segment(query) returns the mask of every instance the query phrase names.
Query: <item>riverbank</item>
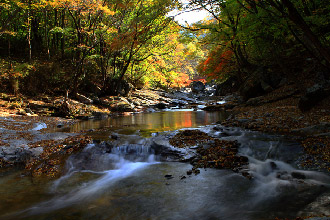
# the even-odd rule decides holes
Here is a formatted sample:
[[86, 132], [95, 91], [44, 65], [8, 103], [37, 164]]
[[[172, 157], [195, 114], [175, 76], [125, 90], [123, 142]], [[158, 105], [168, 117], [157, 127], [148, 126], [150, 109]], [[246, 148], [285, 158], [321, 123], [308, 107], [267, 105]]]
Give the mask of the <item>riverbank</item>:
[[74, 97], [56, 96], [49, 96], [43, 95], [31, 97], [23, 96], [16, 96], [4, 93], [0, 93], [0, 117], [31, 116], [46, 116], [59, 117], [71, 119], [82, 119], [105, 118], [111, 115], [128, 112], [151, 112], [158, 109], [159, 110], [172, 107], [183, 108], [190, 108], [195, 107], [201, 104], [207, 104], [213, 91], [211, 90], [206, 90], [201, 93], [192, 93], [190, 88], [169, 91], [159, 90], [133, 90], [126, 96], [105, 96], [100, 98], [96, 97], [89, 97], [79, 94]]
[[[113, 96], [105, 97], [95, 100], [88, 104], [86, 99], [75, 100], [70, 98], [41, 96], [37, 97], [18, 97], [2, 94], [0, 98], [0, 128], [0, 145], [3, 153], [1, 155], [2, 159], [1, 166], [6, 166], [7, 162], [22, 163], [20, 157], [25, 158], [26, 152], [34, 157], [38, 157], [41, 150], [30, 150], [32, 145], [37, 145], [41, 140], [56, 141], [60, 144], [68, 138], [79, 134], [55, 133], [57, 128], [72, 124], [83, 119], [103, 119], [117, 115], [123, 115], [140, 112], [153, 112], [168, 108], [184, 108], [212, 110], [225, 110], [233, 114], [221, 124], [227, 127], [236, 127], [273, 134], [289, 135], [303, 146], [307, 156], [302, 159], [302, 167], [309, 169], [315, 169], [330, 173], [330, 97], [325, 99], [308, 111], [300, 111], [299, 106], [299, 101], [304, 94], [290, 83], [265, 95], [242, 102], [240, 97], [236, 95], [209, 98], [212, 91], [206, 91], [198, 93], [192, 93], [188, 90], [166, 92], [161, 90], [136, 90], [131, 92], [128, 97]], [[217, 100], [227, 100], [220, 104]], [[63, 117], [54, 117], [56, 114]], [[39, 125], [40, 129], [36, 129]]]
[[[89, 144], [90, 138], [78, 135], [87, 133], [85, 130], [79, 130], [72, 132], [63, 132], [59, 129], [67, 127], [82, 120], [97, 119], [99, 120], [121, 115], [127, 115], [142, 112], [153, 112], [168, 108], [197, 108], [201, 104], [205, 104], [208, 102], [198, 100], [204, 100], [207, 94], [193, 94], [183, 91], [177, 91], [167, 92], [160, 90], [136, 90], [131, 92], [128, 97], [114, 96], [104, 97], [87, 104], [89, 98], [71, 99], [67, 97], [59, 96], [55, 97], [45, 96], [27, 97], [4, 94], [0, 94], [0, 168], [5, 168], [17, 166], [24, 167], [32, 172], [32, 175], [41, 175], [40, 171], [50, 176], [56, 177], [60, 172], [54, 173], [54, 170], [60, 171], [59, 166], [63, 165], [65, 157], [62, 156], [72, 154], [72, 151], [66, 149], [73, 149], [78, 150], [82, 147], [81, 143]], [[56, 155], [61, 161], [54, 163]]]
[[[291, 161], [301, 156], [301, 146], [295, 143], [285, 142], [287, 137], [300, 142], [307, 137], [301, 134], [283, 131], [279, 133], [287, 136], [263, 134], [263, 132], [278, 134], [277, 131], [259, 129], [249, 128], [253, 122], [263, 122], [256, 117], [244, 118], [248, 113], [256, 111], [255, 115], [259, 114], [258, 108], [266, 109], [260, 117], [268, 113], [267, 120], [281, 127], [281, 123], [276, 121], [276, 117], [283, 115], [281, 111], [271, 114], [278, 106], [274, 108], [270, 107], [266, 104], [250, 106], [245, 103], [239, 103], [239, 98], [225, 97], [228, 101], [221, 106], [218, 101], [202, 101], [204, 94], [185, 95], [186, 100], [178, 99], [178, 93], [176, 95], [162, 91], [151, 91], [150, 94], [158, 94], [158, 97], [148, 97], [152, 102], [153, 98], [159, 102], [143, 106], [141, 112], [155, 112], [151, 114], [138, 114], [127, 112], [111, 111], [99, 118], [111, 117], [111, 121], [116, 118], [111, 116], [131, 114], [131, 116], [118, 118], [132, 119], [130, 124], [125, 122], [125, 128], [119, 127], [114, 131], [123, 130], [131, 126], [138, 133], [112, 133], [109, 127], [103, 127], [109, 131], [105, 135], [112, 140], [106, 141], [100, 141], [96, 138], [94, 144], [88, 145], [91, 140], [85, 133], [98, 132], [97, 129], [84, 130], [78, 129], [73, 133], [69, 132], [57, 132], [59, 128], [63, 128], [84, 119], [97, 117], [95, 113], [80, 119], [60, 118], [45, 116], [24, 116], [17, 114], [12, 117], [2, 117], [0, 121], [1, 128], [0, 133], [7, 146], [2, 146], [5, 150], [8, 158], [15, 159], [19, 154], [21, 159], [29, 157], [33, 160], [26, 161], [22, 160], [20, 165], [27, 171], [21, 174], [36, 177], [46, 177], [51, 181], [63, 174], [63, 165], [68, 157], [78, 163], [77, 169], [90, 172], [94, 171], [94, 165], [100, 165], [100, 170], [104, 171], [104, 162], [100, 163], [94, 156], [98, 155], [100, 159], [111, 159], [106, 156], [112, 154], [136, 158], [149, 158], [149, 153], [155, 149], [154, 156], [164, 156], [167, 162], [170, 156], [175, 154], [174, 150], [178, 150], [177, 154], [186, 157], [185, 150], [190, 152], [195, 151], [201, 156], [186, 159], [194, 166], [175, 174], [172, 170], [159, 174], [163, 179], [160, 185], [168, 187], [173, 187], [172, 179], [177, 178], [181, 182], [198, 177], [192, 174], [202, 175], [207, 167], [224, 168], [221, 172], [225, 172], [227, 177], [235, 177], [247, 184], [255, 184], [261, 181], [268, 189], [272, 189], [269, 178], [277, 183], [286, 182], [293, 185], [297, 184], [297, 189], [302, 191], [297, 192], [297, 199], [305, 197], [303, 187], [309, 186], [314, 189], [314, 185], [306, 184], [311, 177], [306, 169], [312, 169], [324, 171], [319, 165], [315, 165], [315, 160], [310, 168], [305, 166], [302, 170], [297, 171], [291, 168], [283, 169], [281, 161], [287, 161], [270, 155], [270, 150], [278, 151], [284, 157]], [[144, 138], [140, 136], [140, 127], [136, 127], [139, 116], [158, 115], [169, 113], [186, 113], [183, 118], [172, 117], [174, 121], [182, 119], [188, 122], [193, 121], [186, 117], [192, 113], [207, 114], [199, 109], [220, 107], [226, 109], [233, 114], [228, 120], [217, 125], [212, 125], [201, 128], [201, 132], [195, 129], [189, 129], [178, 133], [178, 127], [167, 132], [154, 132], [151, 138]], [[251, 160], [252, 169], [247, 169], [247, 157], [236, 156], [239, 148], [237, 143], [230, 141], [237, 139], [241, 142], [241, 148], [248, 148], [250, 143], [254, 143], [250, 151], [254, 145], [263, 142], [262, 146], [255, 146], [263, 152], [261, 156]], [[300, 97], [296, 96], [281, 100], [283, 109], [293, 109], [289, 99]], [[168, 127], [166, 117], [162, 117], [159, 122]], [[163, 112], [156, 112], [163, 108], [167, 108], [174, 107], [171, 111]], [[245, 123], [247, 127], [241, 125], [243, 129], [230, 127], [240, 127], [237, 123]], [[6, 151], [8, 147], [14, 150], [11, 155]], [[277, 143], [279, 144], [279, 148], [275, 149], [270, 148]], [[227, 170], [231, 169], [241, 174], [240, 176]], [[244, 131], [245, 128], [262, 132]], [[288, 117], [298, 117], [289, 112]], [[190, 124], [189, 127], [197, 128], [197, 125]], [[91, 154], [87, 154], [82, 149], [89, 150]], [[299, 155], [293, 150], [299, 148]], [[206, 169], [209, 172], [216, 172], [212, 169]], [[307, 155], [302, 161], [310, 159]], [[184, 108], [182, 112], [175, 108]], [[74, 156], [69, 157], [72, 153], [78, 153]], [[214, 138], [220, 138], [225, 140], [220, 141]], [[147, 151], [147, 155], [139, 154]], [[241, 179], [242, 175], [249, 178]], [[182, 161], [181, 158], [172, 161]], [[150, 119], [149, 123], [156, 123]], [[308, 149], [322, 149], [313, 147]], [[250, 181], [246, 179], [255, 179], [255, 181]], [[318, 135], [321, 129], [317, 128]], [[35, 181], [43, 178], [34, 178]], [[128, 101], [133, 99], [125, 97]], [[206, 120], [209, 116], [201, 118]], [[326, 196], [325, 201], [322, 205], [327, 203]], [[237, 170], [240, 166], [244, 169]], [[224, 97], [218, 97], [219, 101]], [[181, 107], [177, 103], [182, 102]], [[305, 112], [300, 114], [312, 114]], [[250, 138], [250, 142], [244, 138]], [[280, 103], [272, 102], [276, 105]], [[133, 155], [128, 154], [132, 151]], [[325, 189], [321, 187], [316, 189]]]
[[260, 97], [250, 99], [243, 103], [236, 103], [231, 110], [238, 114], [234, 114], [221, 124], [225, 126], [236, 127], [273, 134], [288, 135], [300, 142], [309, 156], [305, 157], [302, 165], [306, 168], [315, 169], [316, 166], [323, 171], [330, 172], [330, 96], [324, 99], [318, 103], [312, 108], [307, 111], [302, 111], [299, 107], [299, 102], [305, 94], [291, 85], [287, 85], [280, 88]]

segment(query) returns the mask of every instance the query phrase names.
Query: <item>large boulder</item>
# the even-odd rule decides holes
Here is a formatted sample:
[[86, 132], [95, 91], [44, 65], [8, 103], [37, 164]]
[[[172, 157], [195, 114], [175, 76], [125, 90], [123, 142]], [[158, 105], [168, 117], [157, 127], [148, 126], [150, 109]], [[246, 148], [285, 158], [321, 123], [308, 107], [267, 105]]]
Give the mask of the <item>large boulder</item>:
[[203, 92], [205, 90], [205, 86], [203, 82], [199, 81], [193, 81], [190, 85], [190, 86], [192, 90], [192, 92], [196, 93]]
[[265, 91], [262, 86], [260, 81], [261, 80], [256, 77], [250, 77], [249, 79], [244, 82], [240, 89], [240, 93], [245, 101], [251, 98], [253, 98], [265, 94]]
[[235, 92], [238, 90], [239, 86], [238, 78], [234, 76], [230, 77], [229, 77], [226, 81], [222, 83], [217, 85], [215, 93], [216, 96], [223, 96], [234, 93]]
[[318, 103], [329, 96], [330, 95], [330, 91], [329, 87], [328, 87], [323, 84], [315, 84], [315, 85], [311, 87], [306, 89], [305, 94], [301, 97], [299, 101], [298, 106], [301, 111], [307, 111], [311, 109]]
[[278, 87], [283, 77], [279, 74], [269, 72], [269, 70], [265, 67], [261, 67], [252, 72], [251, 74], [245, 81], [241, 86], [239, 90], [241, 95], [243, 96], [244, 100], [248, 100], [248, 99], [260, 96], [272, 91], [274, 88]]

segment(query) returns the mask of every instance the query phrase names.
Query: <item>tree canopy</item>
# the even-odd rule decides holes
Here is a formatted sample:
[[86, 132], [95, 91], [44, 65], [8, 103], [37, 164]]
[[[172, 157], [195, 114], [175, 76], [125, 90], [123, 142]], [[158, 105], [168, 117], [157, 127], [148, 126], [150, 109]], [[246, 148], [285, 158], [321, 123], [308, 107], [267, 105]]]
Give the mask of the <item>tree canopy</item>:
[[[3, 87], [17, 87], [17, 82], [21, 80], [21, 86], [25, 89], [35, 90], [49, 88], [49, 91], [66, 90], [75, 93], [79, 90], [92, 90], [98, 87], [104, 94], [117, 94], [121, 88], [123, 80], [136, 86], [169, 87], [179, 87], [187, 85], [196, 75], [196, 70], [208, 79], [222, 82], [235, 75], [242, 83], [250, 73], [260, 66], [287, 74], [306, 71], [313, 65], [317, 71], [330, 69], [330, 31], [329, 27], [330, 7], [326, 0], [191, 0], [185, 7], [175, 0], [70, 0], [0, 0], [0, 27], [1, 77]], [[205, 10], [209, 12], [210, 18], [185, 27], [176, 23], [167, 13], [176, 8], [187, 10]]]
[[238, 75], [241, 79], [253, 69], [259, 66], [271, 67], [276, 71], [280, 71], [286, 73], [303, 71], [310, 68], [310, 64], [317, 65], [321, 68], [329, 70], [330, 39], [329, 18], [330, 6], [326, 1], [318, 0], [283, 0], [279, 1], [271, 0], [194, 0], [190, 2], [189, 8], [202, 8], [208, 11], [211, 15], [211, 19], [187, 28], [193, 30], [207, 30], [201, 41], [208, 45], [208, 56], [200, 63], [198, 68], [200, 73], [204, 74], [211, 78], [216, 78], [221, 81], [225, 80], [231, 75]]
[[[19, 71], [17, 62], [24, 62], [28, 61], [30, 66], [39, 66], [33, 70], [40, 75], [40, 63], [36, 60], [48, 62], [48, 66], [53, 66], [49, 71], [54, 76], [50, 80], [60, 85], [65, 84], [69, 86], [68, 90], [75, 93], [80, 88], [90, 87], [90, 82], [101, 88], [105, 92], [111, 94], [117, 94], [123, 79], [135, 85], [142, 84], [147, 85], [180, 87], [188, 83], [189, 78], [188, 74], [192, 69], [186, 57], [190, 49], [181, 41], [180, 29], [170, 17], [166, 14], [177, 6], [177, 2], [169, 0], [129, 0], [125, 1], [109, 0], [78, 0], [74, 1], [60, 0], [47, 1], [43, 0], [28, 0], [24, 1], [8, 0], [2, 0], [0, 6], [0, 48], [4, 73], [0, 77], [9, 80], [23, 76], [12, 73]], [[70, 81], [69, 85], [65, 82]]]

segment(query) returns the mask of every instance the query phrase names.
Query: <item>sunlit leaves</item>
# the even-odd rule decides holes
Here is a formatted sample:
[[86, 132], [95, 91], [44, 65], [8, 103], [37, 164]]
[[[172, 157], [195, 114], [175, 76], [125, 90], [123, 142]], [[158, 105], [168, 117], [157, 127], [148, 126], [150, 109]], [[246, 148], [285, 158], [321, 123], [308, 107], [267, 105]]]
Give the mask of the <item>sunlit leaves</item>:
[[204, 61], [199, 64], [198, 69], [199, 72], [210, 80], [212, 79], [216, 79], [220, 81], [223, 81], [228, 78], [233, 70], [233, 66], [232, 64], [234, 63], [233, 58], [233, 53], [232, 51], [227, 49], [227, 50], [222, 51], [224, 50], [220, 46], [209, 53], [208, 57]]
[[[9, 0], [0, 2], [2, 28], [0, 36], [8, 46], [8, 55], [11, 50], [17, 50], [9, 43], [17, 39], [29, 47], [21, 49], [30, 52], [34, 56], [45, 56], [49, 59], [55, 59], [67, 60], [70, 65], [70, 73], [76, 87], [89, 77], [95, 79], [99, 85], [105, 85], [112, 80], [123, 79], [133, 82], [146, 82], [157, 81], [163, 86], [181, 86], [188, 81], [188, 73], [194, 72], [192, 65], [187, 62], [186, 57], [195, 57], [196, 48], [192, 45], [187, 46], [180, 42], [179, 29], [170, 18], [166, 17], [167, 13], [177, 5], [176, 1], [166, 0], [129, 0], [125, 1], [113, 0], [34, 0], [28, 1]], [[89, 62], [93, 60], [93, 72], [88, 68]]]

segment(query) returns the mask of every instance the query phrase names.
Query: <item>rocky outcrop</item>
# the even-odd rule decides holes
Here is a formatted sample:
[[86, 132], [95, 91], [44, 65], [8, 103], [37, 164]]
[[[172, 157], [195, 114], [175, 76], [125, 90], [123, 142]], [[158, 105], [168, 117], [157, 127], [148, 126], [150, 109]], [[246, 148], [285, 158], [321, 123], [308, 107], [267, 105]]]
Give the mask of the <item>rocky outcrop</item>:
[[18, 147], [20, 148], [14, 147], [0, 147], [0, 159], [2, 159], [7, 162], [11, 164], [15, 164], [15, 165], [19, 164], [23, 164], [29, 160], [35, 154], [39, 154], [43, 151], [41, 149], [41, 152], [31, 151], [30, 151], [28, 147]]
[[315, 84], [315, 85], [307, 89], [306, 90], [304, 95], [300, 98], [298, 106], [300, 110], [305, 111], [307, 111], [313, 108], [316, 104], [320, 102], [324, 99], [328, 97], [330, 94], [330, 88], [322, 84]]
[[59, 142], [77, 135], [73, 133], [69, 133], [49, 131], [47, 133], [47, 129], [53, 129], [56, 125], [65, 126], [63, 125], [70, 122], [68, 121], [64, 121], [54, 118], [49, 118], [51, 119], [32, 117], [34, 118], [24, 117], [4, 118], [0, 118], [0, 168], [4, 167], [20, 165], [24, 166], [29, 161], [38, 157], [45, 152], [46, 143], [49, 143], [49, 146], [55, 146], [55, 142]]
[[199, 81], [193, 81], [190, 85], [191, 88], [193, 93], [197, 93], [202, 92], [205, 90], [205, 86], [203, 82]]
[[330, 131], [330, 123], [324, 122], [317, 125], [315, 125], [303, 128], [295, 129], [291, 131], [297, 134], [309, 136], [314, 135], [318, 136], [323, 134], [325, 135], [329, 133]]
[[225, 95], [234, 93], [234, 92], [238, 91], [239, 87], [239, 83], [237, 77], [232, 76], [232, 77], [229, 78], [224, 82], [218, 85], [217, 85], [215, 93], [216, 96], [225, 96]]
[[183, 130], [178, 133], [169, 140], [169, 143], [176, 148], [193, 150], [194, 156], [188, 159], [188, 160], [194, 167], [191, 172], [198, 173], [198, 168], [207, 168], [230, 169], [234, 171], [242, 173], [242, 175], [248, 178], [252, 178], [248, 173], [244, 172], [244, 174], [241, 171], [245, 168], [248, 163], [248, 158], [244, 156], [237, 155], [238, 151], [238, 148], [240, 144], [236, 141], [232, 141], [222, 140], [210, 136], [206, 133], [199, 130]]
[[254, 71], [241, 86], [239, 90], [244, 99], [247, 100], [250, 98], [252, 98], [263, 95], [270, 92], [279, 85], [282, 79], [281, 75], [279, 74], [274, 73], [270, 73], [266, 67], [261, 67]]
[[164, 102], [160, 102], [155, 105], [154, 106], [155, 108], [162, 109], [166, 109], [167, 108], [167, 104], [164, 103]]

